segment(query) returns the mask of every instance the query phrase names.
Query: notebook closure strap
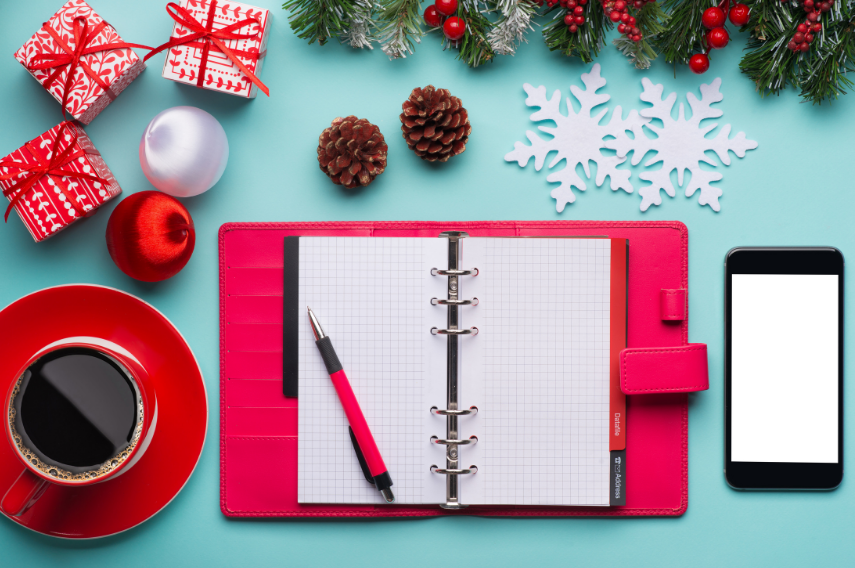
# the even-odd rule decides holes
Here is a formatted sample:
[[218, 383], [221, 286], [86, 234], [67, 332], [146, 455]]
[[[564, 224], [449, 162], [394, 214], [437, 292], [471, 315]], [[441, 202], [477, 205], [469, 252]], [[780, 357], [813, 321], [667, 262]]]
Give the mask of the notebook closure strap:
[[687, 318], [687, 289], [660, 289], [660, 316], [663, 321], [681, 321]]
[[628, 395], [635, 395], [665, 393], [681, 393], [708, 390], [709, 386], [706, 344], [697, 343], [676, 347], [638, 348], [627, 348], [620, 352], [620, 380], [621, 390]]

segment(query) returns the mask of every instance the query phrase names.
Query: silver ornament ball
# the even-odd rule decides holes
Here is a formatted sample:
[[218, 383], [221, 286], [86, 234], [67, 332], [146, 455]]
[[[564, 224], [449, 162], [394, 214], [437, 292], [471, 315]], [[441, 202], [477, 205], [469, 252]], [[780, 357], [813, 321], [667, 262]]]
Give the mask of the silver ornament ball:
[[142, 169], [148, 180], [159, 190], [175, 197], [191, 197], [205, 192], [219, 181], [227, 165], [229, 153], [228, 141], [224, 129], [212, 115], [198, 108], [187, 106], [178, 106], [163, 111], [154, 117], [145, 130], [140, 143], [139, 152]]

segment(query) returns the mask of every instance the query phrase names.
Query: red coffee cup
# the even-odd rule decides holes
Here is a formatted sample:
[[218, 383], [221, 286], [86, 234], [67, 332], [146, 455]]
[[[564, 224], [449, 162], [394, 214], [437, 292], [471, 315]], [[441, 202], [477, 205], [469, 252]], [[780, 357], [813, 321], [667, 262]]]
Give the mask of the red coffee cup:
[[[80, 487], [109, 481], [127, 471], [136, 464], [145, 452], [152, 438], [157, 420], [157, 403], [153, 385], [148, 372], [134, 355], [119, 345], [103, 339], [91, 337], [71, 337], [49, 344], [33, 354], [19, 372], [4, 400], [7, 417], [4, 424], [7, 440], [21, 464], [21, 473], [9, 488], [0, 488], [0, 509], [10, 516], [19, 516], [32, 507], [51, 484], [72, 487]], [[128, 447], [91, 474], [70, 475], [59, 468], [51, 468], [36, 458], [33, 451], [23, 443], [21, 435], [16, 431], [15, 422], [16, 413], [15, 399], [25, 373], [41, 359], [59, 350], [74, 348], [94, 351], [112, 361], [132, 383], [138, 397], [137, 416], [131, 442]]]

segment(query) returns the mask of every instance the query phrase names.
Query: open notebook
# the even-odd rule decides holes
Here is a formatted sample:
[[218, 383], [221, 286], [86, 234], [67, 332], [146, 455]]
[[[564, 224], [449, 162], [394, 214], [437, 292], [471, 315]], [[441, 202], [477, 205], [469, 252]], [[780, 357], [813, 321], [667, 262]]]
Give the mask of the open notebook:
[[[459, 408], [477, 407], [477, 414], [459, 418], [460, 439], [477, 436], [477, 443], [459, 447], [461, 467], [478, 466], [476, 475], [459, 475], [458, 499], [461, 504], [510, 505], [610, 505], [610, 438], [618, 433], [610, 403], [610, 370], [618, 348], [613, 328], [625, 325], [626, 240], [602, 238], [464, 238], [459, 241], [460, 268], [478, 268], [478, 275], [459, 277], [460, 298], [478, 298], [477, 306], [459, 306], [459, 328], [477, 328], [477, 335], [459, 336]], [[426, 238], [290, 237], [292, 245], [286, 245], [286, 298], [291, 279], [300, 309], [295, 341], [299, 399], [298, 496], [299, 503], [383, 503], [379, 493], [364, 478], [350, 440], [347, 421], [314, 342], [304, 306], [311, 305], [332, 340], [393, 479], [398, 504], [447, 503], [447, 478], [430, 470], [432, 466], [446, 467], [446, 447], [431, 442], [431, 436], [446, 437], [446, 417], [431, 413], [429, 409], [447, 407], [447, 337], [430, 333], [433, 328], [446, 328], [449, 307], [430, 302], [448, 297], [449, 278], [432, 274], [432, 269], [449, 267], [449, 240]], [[288, 379], [289, 338], [285, 333], [286, 383]], [[623, 294], [616, 303], [615, 288]]]

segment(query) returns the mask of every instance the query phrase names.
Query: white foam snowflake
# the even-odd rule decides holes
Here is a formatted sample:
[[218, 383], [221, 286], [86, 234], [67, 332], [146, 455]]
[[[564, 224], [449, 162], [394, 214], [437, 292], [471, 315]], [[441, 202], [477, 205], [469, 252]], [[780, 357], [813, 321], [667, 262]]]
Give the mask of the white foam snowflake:
[[586, 90], [571, 85], [570, 90], [580, 104], [580, 113], [575, 113], [569, 96], [566, 101], [567, 116], [560, 112], [561, 95], [558, 89], [549, 100], [544, 86], [535, 88], [528, 84], [523, 85], [528, 97], [525, 102], [527, 106], [541, 108], [530, 117], [533, 122], [555, 120], [556, 128], [539, 125], [538, 129], [553, 136], [546, 141], [531, 131], [525, 133], [532, 145], [516, 142], [513, 150], [505, 155], [505, 160], [525, 167], [531, 157], [535, 157], [535, 170], [540, 171], [548, 154], [555, 150], [557, 154], [548, 167], [553, 168], [562, 160], [566, 160], [565, 168], [550, 174], [546, 180], [562, 184], [550, 193], [556, 200], [556, 210], [561, 213], [566, 205], [575, 201], [573, 187], [583, 191], [588, 187], [576, 172], [577, 165], [582, 164], [586, 176], [590, 179], [590, 160], [597, 164], [596, 186], [601, 186], [608, 175], [612, 191], [620, 189], [632, 194], [633, 188], [629, 180], [631, 171], [616, 168], [626, 160], [626, 156], [605, 156], [600, 150], [607, 147], [603, 139], [608, 136], [629, 140], [625, 132], [639, 128], [649, 120], [641, 117], [634, 109], [623, 121], [621, 106], [616, 106], [608, 124], [599, 124], [609, 110], [604, 109], [593, 117], [592, 110], [608, 101], [611, 96], [595, 93], [607, 83], [600, 75], [600, 64], [594, 64], [590, 72], [580, 75]]
[[[718, 199], [722, 194], [720, 188], [709, 185], [723, 178], [719, 172], [700, 169], [700, 161], [713, 166], [718, 165], [704, 152], [714, 151], [724, 165], [730, 165], [729, 151], [733, 151], [739, 158], [745, 157], [746, 150], [757, 148], [758, 142], [746, 139], [744, 132], [740, 132], [730, 140], [731, 124], [724, 125], [715, 138], [706, 138], [706, 134], [718, 127], [718, 122], [700, 126], [701, 121], [722, 116], [722, 110], [710, 108], [712, 104], [719, 102], [724, 98], [719, 89], [722, 80], [718, 77], [709, 85], [703, 84], [700, 88], [702, 97], [699, 101], [692, 93], [688, 93], [687, 98], [692, 111], [690, 119], [686, 119], [684, 105], [680, 103], [677, 119], [672, 118], [672, 110], [676, 100], [676, 93], [671, 93], [666, 99], [662, 99], [663, 85], [655, 85], [648, 79], [644, 78], [641, 100], [653, 106], [640, 111], [642, 117], [660, 119], [664, 125], [660, 128], [650, 123], [633, 128], [635, 138], [621, 137], [607, 142], [607, 147], [615, 149], [618, 157], [625, 157], [629, 151], [633, 151], [632, 165], [637, 165], [649, 151], [657, 152], [644, 166], [650, 166], [662, 161], [662, 169], [640, 173], [639, 178], [652, 184], [638, 189], [642, 197], [641, 210], [645, 211], [652, 205], [661, 205], [661, 189], [673, 198], [676, 194], [670, 178], [671, 171], [677, 169], [678, 185], [682, 187], [685, 169], [691, 173], [691, 178], [684, 191], [688, 198], [700, 189], [699, 201], [700, 205], [709, 205], [715, 212], [720, 210]], [[653, 140], [642, 133], [646, 127], [658, 136]]]

